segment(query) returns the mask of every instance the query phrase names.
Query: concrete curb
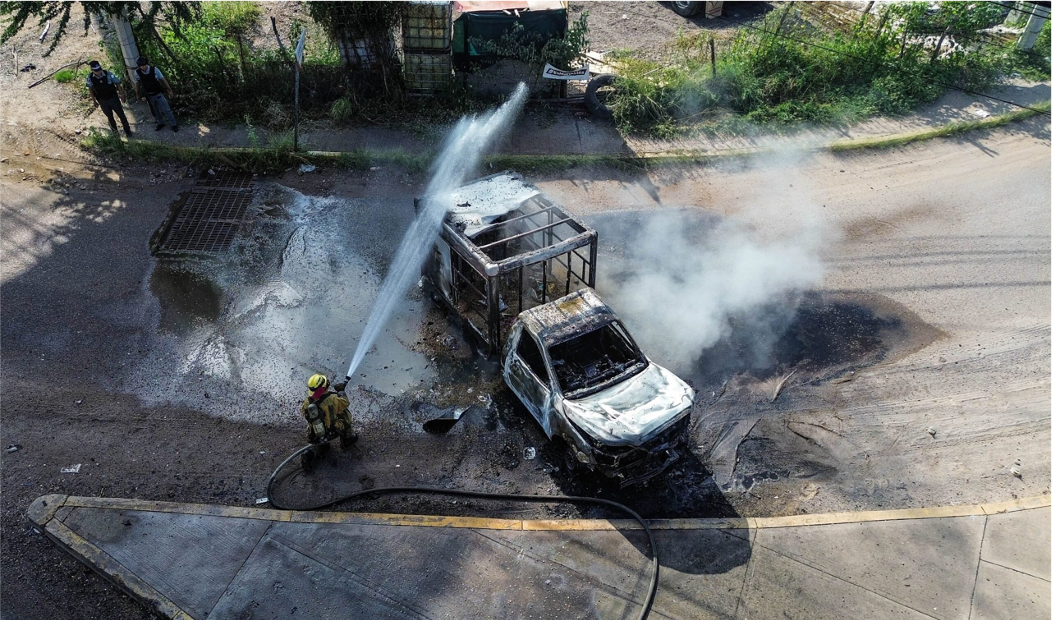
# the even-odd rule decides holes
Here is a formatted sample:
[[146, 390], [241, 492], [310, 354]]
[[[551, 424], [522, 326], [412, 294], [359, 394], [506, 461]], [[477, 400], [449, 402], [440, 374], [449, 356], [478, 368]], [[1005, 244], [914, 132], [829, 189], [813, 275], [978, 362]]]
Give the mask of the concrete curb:
[[[642, 529], [634, 520], [575, 519], [531, 520], [373, 513], [311, 512], [128, 499], [45, 495], [34, 501], [28, 511], [29, 520], [42, 530], [59, 521], [53, 518], [61, 511], [67, 511], [78, 507], [227, 517], [282, 522], [429, 527], [534, 531], [597, 531]], [[656, 519], [647, 521], [653, 530], [752, 529], [778, 528], [919, 519], [984, 516], [1048, 507], [1052, 504], [1052, 494], [995, 503], [874, 511], [808, 514], [779, 517], [737, 518]]]
[[[488, 156], [484, 161], [507, 167], [517, 163], [525, 166], [556, 162], [562, 167], [581, 165], [610, 165], [617, 164], [642, 167], [659, 165], [696, 164], [775, 153], [780, 150], [776, 147], [755, 147], [750, 148], [707, 150], [685, 149], [636, 153], [564, 153], [542, 154], [503, 154]], [[869, 149], [903, 146], [916, 142], [959, 135], [973, 131], [996, 128], [1052, 111], [1052, 102], [1044, 102], [1030, 108], [973, 121], [955, 121], [927, 129], [894, 134], [837, 140], [804, 149], [813, 153], [823, 152], [840, 153]], [[435, 153], [409, 154], [403, 151], [330, 151], [310, 150], [295, 153], [287, 152], [289, 157], [305, 162], [351, 158], [361, 165], [372, 163], [414, 164], [418, 167], [427, 166]], [[165, 152], [217, 156], [268, 153], [270, 149], [235, 146], [178, 146], [149, 140], [135, 139], [136, 143], [158, 149], [156, 154], [163, 158]], [[226, 163], [237, 165], [232, 160]]]

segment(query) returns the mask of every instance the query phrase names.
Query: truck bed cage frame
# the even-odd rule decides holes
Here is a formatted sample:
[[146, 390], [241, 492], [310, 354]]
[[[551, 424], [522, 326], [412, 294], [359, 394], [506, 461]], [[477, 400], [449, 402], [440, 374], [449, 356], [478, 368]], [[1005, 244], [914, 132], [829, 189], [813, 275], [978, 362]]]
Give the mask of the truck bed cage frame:
[[532, 188], [536, 193], [517, 204], [509, 204], [505, 213], [468, 236], [464, 227], [447, 213], [439, 236], [450, 248], [450, 299], [445, 300], [464, 320], [479, 341], [484, 352], [491, 355], [500, 351], [507, 328], [523, 310], [550, 302], [584, 286], [595, 288], [598, 235], [594, 230], [516, 175], [506, 172], [482, 178], [472, 184], [497, 180], [503, 175], [519, 187]]

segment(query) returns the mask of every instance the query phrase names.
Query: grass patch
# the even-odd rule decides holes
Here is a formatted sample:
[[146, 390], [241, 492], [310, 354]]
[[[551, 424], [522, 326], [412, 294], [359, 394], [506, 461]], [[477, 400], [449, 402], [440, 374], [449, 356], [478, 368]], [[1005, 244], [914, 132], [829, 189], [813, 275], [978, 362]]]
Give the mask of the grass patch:
[[83, 75], [80, 71], [72, 69], [64, 69], [57, 72], [53, 77], [54, 80], [59, 83], [68, 83], [73, 81]]
[[[410, 154], [400, 150], [374, 151], [362, 149], [344, 152], [293, 151], [285, 134], [272, 139], [268, 146], [237, 148], [180, 147], [164, 143], [133, 139], [123, 140], [115, 134], [92, 129], [81, 142], [82, 148], [96, 154], [149, 163], [178, 162], [203, 166], [222, 166], [259, 174], [279, 174], [304, 163], [332, 166], [339, 169], [365, 171], [378, 166], [395, 166], [411, 172], [427, 172], [436, 157], [436, 153]], [[767, 152], [763, 150], [743, 150], [714, 153], [689, 151], [648, 156], [610, 154], [495, 155], [483, 159], [483, 164], [491, 170], [511, 169], [539, 174], [553, 174], [570, 169], [588, 167], [636, 171], [673, 166], [709, 164], [718, 161], [749, 158]], [[907, 145], [915, 142], [999, 127], [1052, 111], [1052, 102], [1044, 102], [1025, 109], [984, 119], [950, 123], [934, 129], [899, 135], [831, 143], [825, 149], [835, 153], [866, 149], [887, 148]]]
[[1020, 76], [1031, 81], [1044, 81], [1052, 77], [1052, 58], [1049, 53], [1052, 42], [1052, 33], [1050, 29], [1052, 25], [1052, 20], [1047, 20], [1039, 33], [1033, 48], [1027, 51], [1014, 50], [1015, 58], [1015, 67]]
[[[876, 115], [899, 116], [935, 99], [952, 86], [982, 91], [1017, 73], [1040, 78], [1048, 71], [1047, 44], [1037, 53], [1025, 53], [987, 41], [985, 30], [1001, 18], [998, 4], [935, 3], [913, 2], [889, 4], [881, 13], [859, 18], [853, 25], [826, 28], [808, 17], [815, 7], [807, 3], [788, 3], [757, 21], [743, 25], [733, 39], [713, 42], [709, 33], [681, 36], [668, 47], [668, 58], [657, 61], [622, 52], [610, 55], [620, 75], [608, 103], [620, 133], [668, 138], [700, 129], [714, 123], [721, 130], [766, 124], [786, 125], [804, 122], [826, 124], [855, 122]], [[710, 49], [716, 43], [715, 69]]]
[[964, 121], [952, 122], [936, 128], [912, 133], [875, 138], [839, 142], [835, 142], [829, 145], [829, 150], [833, 152], [844, 152], [853, 150], [897, 147], [920, 141], [962, 134], [972, 131], [999, 127], [1052, 111], [1052, 102], [1044, 102], [1033, 106], [1029, 109], [1025, 109], [973, 121]]

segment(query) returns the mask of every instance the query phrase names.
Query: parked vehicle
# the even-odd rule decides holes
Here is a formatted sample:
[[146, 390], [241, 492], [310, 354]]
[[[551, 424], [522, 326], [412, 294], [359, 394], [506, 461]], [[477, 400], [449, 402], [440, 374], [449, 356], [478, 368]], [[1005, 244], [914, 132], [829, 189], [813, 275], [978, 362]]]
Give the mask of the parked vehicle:
[[432, 298], [449, 308], [484, 355], [501, 355], [503, 378], [551, 439], [564, 445], [566, 466], [572, 470], [589, 469], [627, 485], [648, 480], [677, 460], [685, 447], [695, 392], [674, 374], [645, 357], [611, 308], [602, 302], [594, 290], [598, 238], [596, 232], [514, 173], [506, 172], [483, 178], [457, 189], [430, 259], [422, 269], [422, 285]]

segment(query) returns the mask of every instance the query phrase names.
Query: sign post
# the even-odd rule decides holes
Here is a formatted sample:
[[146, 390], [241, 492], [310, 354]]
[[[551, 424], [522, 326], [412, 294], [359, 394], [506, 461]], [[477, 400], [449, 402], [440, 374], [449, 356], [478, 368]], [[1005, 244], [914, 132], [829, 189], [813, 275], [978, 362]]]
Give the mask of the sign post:
[[305, 28], [301, 33], [295, 51], [295, 82], [294, 105], [294, 152], [298, 151], [298, 132], [299, 110], [299, 95], [300, 73], [303, 60], [306, 31]]
[[590, 74], [590, 69], [588, 64], [581, 68], [568, 71], [561, 70], [556, 68], [547, 62], [542, 73], [542, 77], [548, 79], [568, 81], [588, 81]]

